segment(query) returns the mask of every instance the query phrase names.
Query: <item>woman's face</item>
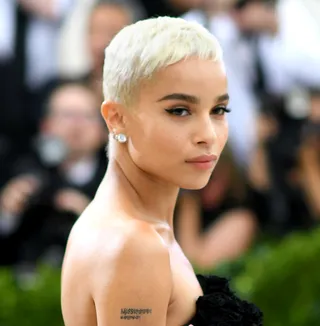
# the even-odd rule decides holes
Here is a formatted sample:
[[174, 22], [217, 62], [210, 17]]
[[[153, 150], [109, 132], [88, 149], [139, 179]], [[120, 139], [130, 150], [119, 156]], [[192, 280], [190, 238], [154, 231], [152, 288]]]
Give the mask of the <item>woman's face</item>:
[[[135, 165], [152, 177], [164, 182], [173, 184], [186, 189], [199, 189], [206, 185], [228, 138], [228, 127], [226, 113], [228, 103], [227, 84], [223, 63], [191, 58], [165, 68], [157, 73], [151, 81], [144, 83], [141, 87], [134, 107], [125, 115], [125, 131], [128, 137], [128, 151]], [[203, 158], [196, 158], [200, 156], [208, 156]]]

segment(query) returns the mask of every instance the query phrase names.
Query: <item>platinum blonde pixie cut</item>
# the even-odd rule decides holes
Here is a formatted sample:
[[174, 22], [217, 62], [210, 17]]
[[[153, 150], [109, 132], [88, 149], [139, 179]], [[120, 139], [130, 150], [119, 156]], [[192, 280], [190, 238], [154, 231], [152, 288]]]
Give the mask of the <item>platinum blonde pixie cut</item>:
[[133, 103], [135, 96], [141, 82], [147, 79], [151, 79], [156, 72], [161, 69], [192, 56], [195, 56], [205, 60], [222, 61], [222, 50], [217, 40], [212, 34], [199, 24], [193, 22], [189, 22], [181, 18], [163, 17], [159, 17], [139, 21], [122, 29], [113, 39], [105, 51], [105, 56], [103, 78], [103, 89], [105, 101], [109, 101], [116, 102], [128, 107]]

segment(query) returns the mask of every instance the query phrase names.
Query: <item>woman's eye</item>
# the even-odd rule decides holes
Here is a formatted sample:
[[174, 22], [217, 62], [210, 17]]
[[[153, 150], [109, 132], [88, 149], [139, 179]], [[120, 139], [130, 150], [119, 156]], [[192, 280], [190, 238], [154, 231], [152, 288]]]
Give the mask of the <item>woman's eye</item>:
[[225, 115], [223, 114], [227, 113], [231, 112], [231, 109], [229, 109], [223, 106], [219, 106], [219, 107], [214, 108], [212, 112], [213, 114], [218, 115]]
[[184, 108], [172, 108], [174, 109], [170, 109], [166, 110], [168, 113], [173, 115], [180, 116], [185, 116], [190, 115], [190, 113], [188, 109]]

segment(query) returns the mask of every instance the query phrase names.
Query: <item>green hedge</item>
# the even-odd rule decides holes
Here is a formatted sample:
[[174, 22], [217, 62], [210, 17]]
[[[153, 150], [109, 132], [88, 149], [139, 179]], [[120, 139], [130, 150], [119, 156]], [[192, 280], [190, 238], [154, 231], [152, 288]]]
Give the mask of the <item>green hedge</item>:
[[259, 247], [251, 253], [238, 262], [220, 267], [220, 270], [216, 271], [219, 274], [229, 275], [232, 279], [232, 286], [239, 294], [258, 305], [264, 313], [265, 326], [305, 326], [320, 325], [320, 229], [317, 229], [312, 232], [305, 233], [293, 234], [280, 243]]
[[30, 290], [23, 290], [18, 287], [11, 271], [7, 269], [0, 270], [0, 326], [63, 326], [60, 304], [60, 270], [53, 270], [42, 266], [39, 270], [39, 276], [35, 285]]
[[[236, 262], [220, 266], [214, 273], [232, 277], [232, 287], [242, 296], [254, 302], [263, 310], [265, 317], [265, 326], [307, 326], [320, 325], [320, 229], [312, 232], [295, 234], [287, 238], [282, 242], [259, 246], [255, 250]], [[17, 286], [10, 270], [0, 270], [0, 326], [63, 326], [60, 307], [60, 270], [52, 270], [42, 267], [39, 271], [39, 279], [35, 287], [29, 290], [20, 290]]]

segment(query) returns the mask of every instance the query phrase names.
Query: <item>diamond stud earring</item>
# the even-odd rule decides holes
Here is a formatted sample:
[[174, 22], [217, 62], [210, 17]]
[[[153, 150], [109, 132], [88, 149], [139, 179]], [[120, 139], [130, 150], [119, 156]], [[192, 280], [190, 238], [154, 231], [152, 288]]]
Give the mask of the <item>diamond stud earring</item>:
[[127, 140], [127, 136], [125, 134], [119, 133], [121, 134], [114, 135], [114, 139], [118, 141], [120, 143], [125, 143]]

